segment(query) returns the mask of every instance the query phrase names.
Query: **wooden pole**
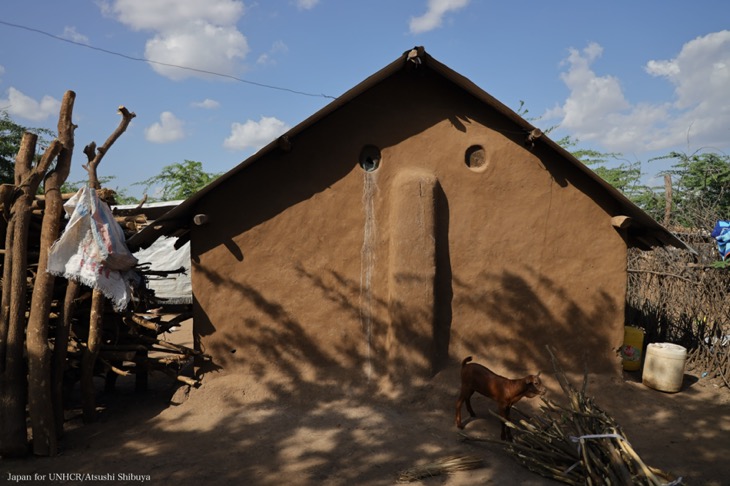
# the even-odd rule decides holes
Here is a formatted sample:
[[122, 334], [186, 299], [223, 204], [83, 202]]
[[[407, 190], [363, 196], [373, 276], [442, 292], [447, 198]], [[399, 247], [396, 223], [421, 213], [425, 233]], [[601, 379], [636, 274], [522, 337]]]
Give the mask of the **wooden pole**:
[[[16, 234], [22, 232], [23, 225], [27, 228], [29, 221], [28, 214], [23, 217], [20, 197], [13, 202], [7, 234], [12, 234], [12, 239], [8, 238], [7, 249], [12, 257], [5, 260], [13, 263], [9, 277], [3, 280], [3, 301], [7, 300], [7, 308], [3, 307], [3, 321], [7, 322], [7, 331], [3, 372], [0, 376], [0, 456], [24, 456], [27, 452], [27, 436], [25, 422], [26, 388], [23, 354], [24, 338], [24, 329], [17, 329], [23, 325], [19, 318], [20, 314], [16, 307], [20, 305], [18, 293], [13, 290], [19, 287], [16, 283], [17, 267], [22, 267], [25, 272], [25, 245], [21, 245], [16, 255]], [[35, 144], [38, 137], [26, 132], [22, 138], [19, 152], [16, 158], [15, 171], [16, 187], [20, 181], [20, 173], [25, 175], [35, 154]], [[25, 279], [20, 282], [20, 287], [25, 291]], [[23, 261], [15, 258], [19, 255]]]
[[670, 222], [672, 205], [672, 200], [673, 196], [672, 191], [672, 182], [671, 177], [668, 173], [664, 175], [665, 191], [665, 207], [664, 220], [663, 222], [664, 226], [668, 226]]
[[70, 330], [72, 318], [75, 311], [76, 303], [76, 299], [81, 286], [77, 281], [69, 280], [67, 284], [65, 295], [61, 322], [57, 325], [55, 337], [55, 343], [53, 353], [53, 394], [52, 398], [53, 402], [56, 432], [58, 439], [62, 437], [64, 430], [64, 391], [63, 380], [65, 369]]
[[[65, 368], [70, 325], [74, 309], [74, 303], [80, 285], [73, 281], [68, 281], [61, 322], [56, 326], [55, 341], [52, 359], [52, 401], [54, 412], [54, 419], [57, 437], [60, 438], [63, 434], [64, 413], [63, 406], [63, 379]], [[64, 96], [58, 123], [58, 136], [63, 145], [59, 158], [58, 164], [62, 164], [70, 168], [75, 143], [74, 132], [77, 126], [72, 123], [72, 117], [75, 95], [74, 91], [67, 91]], [[60, 194], [62, 201], [69, 200], [72, 194]], [[54, 191], [50, 197], [57, 197]]]
[[[5, 368], [5, 361], [7, 342], [9, 321], [10, 293], [9, 288], [3, 290], [0, 300], [0, 374], [4, 372]], [[12, 258], [10, 258], [12, 250], [12, 244], [14, 237], [14, 220], [8, 217], [8, 223], [5, 238], [5, 250], [7, 253], [3, 260], [3, 278], [2, 282], [10, 282], [12, 275]]]
[[[85, 422], [92, 422], [96, 419], [95, 402], [95, 392], [93, 382], [93, 376], [96, 360], [101, 342], [101, 331], [105, 296], [98, 290], [94, 290], [92, 296], [92, 306], [89, 324], [89, 332], [88, 345], [82, 357], [82, 378], [81, 382], [83, 418]], [[124, 133], [136, 114], [127, 110], [124, 106], [119, 106], [118, 113], [123, 116], [118, 126], [101, 147], [97, 148], [93, 141], [83, 149], [89, 162], [83, 166], [87, 171], [89, 176], [89, 188], [97, 190], [101, 188], [97, 174], [98, 165], [115, 141]]]
[[82, 398], [83, 420], [86, 424], [96, 421], [96, 411], [95, 388], [93, 384], [94, 371], [96, 360], [98, 356], [102, 340], [101, 331], [101, 326], [104, 308], [104, 296], [100, 291], [94, 290], [92, 298], [87, 346], [83, 351], [81, 369], [81, 382]]
[[89, 177], [89, 187], [96, 189], [101, 189], [97, 174], [97, 168], [104, 156], [117, 139], [125, 132], [128, 126], [136, 115], [134, 112], [130, 112], [125, 106], [119, 106], [118, 113], [123, 116], [119, 125], [107, 139], [103, 145], [97, 148], [95, 142], [92, 142], [83, 149], [88, 159], [88, 164], [82, 166], [87, 170]]
[[29, 376], [29, 410], [33, 434], [33, 451], [36, 456], [55, 456], [58, 452], [54, 410], [52, 398], [51, 361], [51, 353], [48, 342], [48, 327], [55, 277], [46, 271], [47, 267], [49, 249], [60, 235], [63, 210], [63, 201], [61, 195], [61, 187], [70, 172], [73, 144], [73, 126], [71, 122], [71, 114], [76, 94], [68, 90], [64, 96], [59, 123], [59, 133], [63, 133], [65, 140], [61, 144], [60, 152], [56, 166], [45, 176], [45, 208], [41, 230], [38, 272], [33, 288], [32, 301], [28, 322], [27, 341]]
[[37, 135], [26, 132], [23, 136], [15, 167], [15, 179], [20, 191], [19, 195], [13, 203], [11, 220], [14, 221], [12, 248], [13, 267], [9, 286], [2, 290], [10, 293], [8, 330], [4, 371], [0, 380], [0, 455], [5, 456], [26, 455], [27, 449], [26, 415], [27, 389], [26, 364], [24, 357], [26, 322], [25, 318], [27, 306], [27, 243], [31, 214], [30, 210], [33, 198], [43, 177], [60, 150], [62, 144], [56, 139], [48, 148], [36, 167], [32, 169], [32, 162], [34, 158]]

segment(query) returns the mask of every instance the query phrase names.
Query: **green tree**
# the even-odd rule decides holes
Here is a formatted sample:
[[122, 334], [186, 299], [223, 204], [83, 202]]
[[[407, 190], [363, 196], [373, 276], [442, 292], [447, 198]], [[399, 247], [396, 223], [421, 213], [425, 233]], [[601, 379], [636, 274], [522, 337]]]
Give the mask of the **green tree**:
[[[631, 200], [641, 206], [641, 201], [647, 201], [648, 194], [653, 194], [652, 190], [641, 183], [642, 172], [640, 162], [629, 162], [622, 160], [622, 153], [608, 152], [600, 152], [596, 150], [577, 148], [579, 141], [568, 135], [556, 142], [571, 153], [575, 157], [589, 167], [604, 180], [620, 191]], [[608, 166], [612, 163], [619, 163], [613, 167]]]
[[675, 223], [686, 227], [695, 228], [699, 227], [712, 228], [717, 220], [730, 218], [730, 156], [711, 152], [687, 154], [678, 152], [671, 153], [651, 160], [676, 160], [672, 168], [664, 172], [672, 177], [673, 188], [672, 205], [672, 218]]
[[[672, 194], [671, 223], [690, 228], [712, 228], [717, 220], [730, 218], [730, 156], [711, 152], [696, 152], [690, 155], [678, 152], [670, 152], [669, 154], [649, 160], [676, 160], [672, 168], [659, 174], [672, 176]], [[578, 140], [569, 135], [556, 142], [589, 167], [604, 180], [619, 190], [638, 206], [660, 222], [664, 220], [667, 195], [664, 186], [651, 187], [642, 183], [641, 162], [623, 162], [621, 153], [603, 152], [578, 148]], [[539, 117], [527, 118], [529, 111], [521, 100], [516, 113], [528, 120], [539, 120]], [[548, 133], [558, 127], [552, 126], [543, 132]]]
[[203, 171], [202, 163], [197, 161], [186, 160], [182, 163], [174, 163], [163, 168], [161, 173], [146, 180], [135, 184], [145, 186], [146, 193], [153, 187], [160, 190], [159, 195], [150, 198], [149, 200], [158, 200], [165, 201], [186, 199], [207, 185], [220, 175]]
[[36, 150], [36, 158], [39, 159], [45, 149], [49, 144], [51, 139], [55, 137], [54, 132], [50, 130], [41, 128], [29, 128], [16, 123], [11, 119], [6, 111], [0, 111], [0, 183], [14, 183], [14, 170], [15, 158], [19, 150], [22, 137], [24, 132], [28, 131], [38, 135], [38, 146]]

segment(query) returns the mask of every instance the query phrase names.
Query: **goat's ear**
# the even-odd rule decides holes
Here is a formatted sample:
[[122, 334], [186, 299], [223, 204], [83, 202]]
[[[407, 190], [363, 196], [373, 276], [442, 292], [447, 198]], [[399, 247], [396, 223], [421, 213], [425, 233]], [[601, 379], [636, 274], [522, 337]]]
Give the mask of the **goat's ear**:
[[542, 372], [543, 371], [539, 371], [536, 376], [539, 378]]

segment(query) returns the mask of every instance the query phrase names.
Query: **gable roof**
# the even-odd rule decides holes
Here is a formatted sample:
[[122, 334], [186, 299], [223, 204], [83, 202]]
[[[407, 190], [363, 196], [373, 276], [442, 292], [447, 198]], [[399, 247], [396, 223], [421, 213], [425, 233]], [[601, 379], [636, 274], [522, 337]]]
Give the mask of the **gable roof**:
[[535, 144], [544, 144], [570, 164], [601, 186], [618, 205], [624, 218], [621, 228], [626, 228], [629, 246], [647, 249], [658, 246], [671, 246], [696, 253], [693, 249], [643, 211], [619, 191], [601, 178], [583, 163], [512, 110], [490, 95], [468, 79], [452, 70], [429, 55], [423, 47], [415, 47], [400, 56], [394, 61], [336, 99], [277, 139], [273, 141], [170, 211], [159, 218], [154, 223], [130, 238], [127, 243], [132, 251], [150, 246], [159, 236], [179, 236], [181, 244], [189, 239], [189, 228], [196, 203], [204, 198], [236, 173], [286, 144], [298, 134], [394, 74], [406, 69], [429, 69], [451, 82], [512, 121], [524, 130], [526, 139]]

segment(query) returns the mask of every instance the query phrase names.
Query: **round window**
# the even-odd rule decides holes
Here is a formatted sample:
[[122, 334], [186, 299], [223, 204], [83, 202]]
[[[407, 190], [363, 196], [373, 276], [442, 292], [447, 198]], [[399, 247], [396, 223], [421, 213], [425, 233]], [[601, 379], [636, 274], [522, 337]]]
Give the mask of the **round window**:
[[359, 164], [362, 169], [367, 172], [371, 172], [375, 170], [380, 166], [381, 156], [380, 150], [376, 146], [372, 145], [366, 145], [361, 151], [359, 158]]
[[466, 150], [465, 157], [465, 163], [471, 170], [479, 172], [485, 170], [488, 164], [486, 153], [484, 149], [481, 145], [473, 145]]

